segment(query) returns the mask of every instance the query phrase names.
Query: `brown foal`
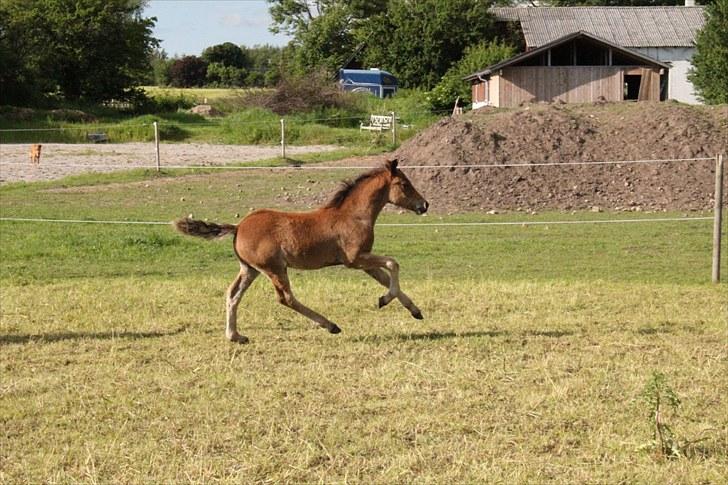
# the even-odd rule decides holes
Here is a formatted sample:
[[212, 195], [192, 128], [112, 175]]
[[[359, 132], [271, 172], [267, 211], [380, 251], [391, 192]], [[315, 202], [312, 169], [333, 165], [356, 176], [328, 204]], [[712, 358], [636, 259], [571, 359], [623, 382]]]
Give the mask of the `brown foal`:
[[274, 286], [280, 303], [298, 312], [332, 333], [340, 333], [340, 328], [322, 315], [299, 302], [292, 292], [287, 272], [287, 268], [314, 269], [337, 265], [363, 270], [389, 290], [378, 300], [380, 308], [397, 299], [408, 309], [414, 318], [423, 319], [421, 311], [399, 287], [399, 265], [393, 258], [372, 254], [375, 221], [387, 202], [423, 215], [428, 210], [428, 202], [421, 196], [408, 179], [397, 167], [399, 161], [391, 160], [383, 167], [361, 175], [354, 182], [346, 182], [325, 206], [309, 212], [289, 213], [266, 209], [254, 211], [236, 225], [209, 223], [191, 219], [175, 220], [175, 227], [184, 234], [212, 239], [234, 233], [234, 250], [240, 261], [240, 272], [229, 288], [227, 294], [226, 337], [233, 342], [245, 343], [249, 340], [237, 331], [237, 307], [244, 293], [260, 273], [266, 275]]

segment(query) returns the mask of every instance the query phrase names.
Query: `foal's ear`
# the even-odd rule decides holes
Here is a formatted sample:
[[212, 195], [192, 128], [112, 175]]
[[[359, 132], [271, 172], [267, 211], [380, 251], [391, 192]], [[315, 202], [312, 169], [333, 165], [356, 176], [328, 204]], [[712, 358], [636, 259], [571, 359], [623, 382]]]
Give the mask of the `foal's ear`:
[[390, 171], [392, 175], [396, 175], [398, 163], [398, 159], [392, 159], [394, 160], [389, 160], [385, 163], [385, 167]]

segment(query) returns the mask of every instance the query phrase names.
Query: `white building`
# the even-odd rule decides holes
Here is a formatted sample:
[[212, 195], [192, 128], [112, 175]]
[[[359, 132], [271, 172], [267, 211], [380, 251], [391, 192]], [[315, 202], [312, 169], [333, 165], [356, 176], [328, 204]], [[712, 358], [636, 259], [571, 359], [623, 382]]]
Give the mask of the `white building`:
[[515, 22], [523, 35], [527, 51], [541, 47], [572, 33], [584, 32], [647, 56], [670, 67], [661, 77], [661, 99], [671, 99], [686, 103], [696, 104], [700, 102], [695, 95], [693, 86], [687, 78], [695, 48], [696, 35], [705, 24], [705, 8], [697, 6], [678, 6], [674, 7], [527, 7], [495, 8], [491, 10], [498, 22]]

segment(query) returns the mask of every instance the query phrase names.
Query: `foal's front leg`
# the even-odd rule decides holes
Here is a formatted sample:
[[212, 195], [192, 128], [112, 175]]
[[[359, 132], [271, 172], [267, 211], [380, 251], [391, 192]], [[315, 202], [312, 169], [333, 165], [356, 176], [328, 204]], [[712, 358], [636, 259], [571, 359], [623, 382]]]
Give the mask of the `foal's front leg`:
[[[384, 286], [388, 286], [388, 292], [379, 299], [379, 306], [380, 308], [388, 304], [396, 297], [410, 312], [416, 319], [423, 319], [421, 312], [414, 304], [410, 298], [400, 290], [399, 281], [399, 264], [392, 258], [384, 256], [378, 256], [368, 253], [362, 253], [353, 262], [351, 266], [362, 269], [372, 276]], [[388, 269], [390, 273], [388, 277], [382, 268]]]
[[[405, 308], [407, 308], [415, 319], [421, 320], [424, 318], [420, 310], [404, 292], [400, 290], [397, 298]], [[364, 271], [371, 276], [377, 281], [385, 287], [389, 287], [390, 283], [390, 277], [385, 271], [379, 268], [366, 270]], [[379, 304], [379, 308], [383, 307], [386, 303], [383, 303], [385, 297], [380, 297]]]

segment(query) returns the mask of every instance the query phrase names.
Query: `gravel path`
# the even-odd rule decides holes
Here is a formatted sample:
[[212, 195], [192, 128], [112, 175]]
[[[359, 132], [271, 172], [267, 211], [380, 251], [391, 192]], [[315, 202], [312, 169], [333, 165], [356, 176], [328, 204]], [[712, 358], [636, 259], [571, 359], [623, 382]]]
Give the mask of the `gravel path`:
[[[0, 184], [21, 181], [33, 181], [59, 179], [65, 176], [89, 172], [107, 172], [144, 167], [154, 167], [156, 163], [154, 143], [127, 143], [123, 144], [43, 144], [40, 165], [30, 164], [30, 144], [0, 144]], [[221, 165], [238, 162], [246, 162], [274, 158], [280, 154], [280, 146], [195, 144], [160, 144], [160, 161], [162, 166]], [[316, 145], [312, 146], [286, 146], [287, 155], [293, 156], [305, 153], [329, 151], [341, 148], [333, 145]]]

